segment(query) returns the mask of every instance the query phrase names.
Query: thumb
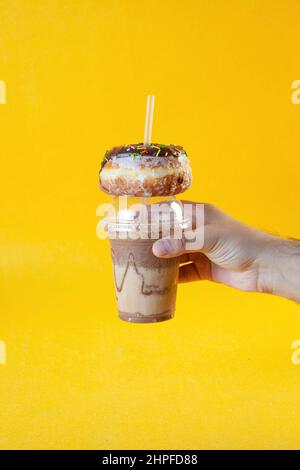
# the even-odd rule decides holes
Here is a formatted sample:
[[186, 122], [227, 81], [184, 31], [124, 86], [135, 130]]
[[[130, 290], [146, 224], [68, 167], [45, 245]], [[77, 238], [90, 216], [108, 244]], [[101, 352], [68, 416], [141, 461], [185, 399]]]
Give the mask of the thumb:
[[168, 258], [178, 256], [186, 252], [198, 252], [209, 253], [219, 239], [220, 233], [220, 228], [213, 224], [210, 225], [206, 225], [196, 230], [183, 233], [183, 237], [181, 239], [165, 238], [160, 239], [155, 242], [152, 249], [155, 256]]
[[162, 238], [162, 239], [157, 240], [154, 244], [152, 250], [155, 256], [160, 257], [175, 257], [181, 254], [185, 251], [185, 244], [183, 239]]

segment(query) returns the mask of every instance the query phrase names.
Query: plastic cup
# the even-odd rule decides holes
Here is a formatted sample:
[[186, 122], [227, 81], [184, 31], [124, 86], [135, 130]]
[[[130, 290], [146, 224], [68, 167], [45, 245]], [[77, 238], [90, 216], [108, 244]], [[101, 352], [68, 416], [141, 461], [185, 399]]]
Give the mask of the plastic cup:
[[168, 320], [173, 318], [175, 311], [179, 264], [179, 257], [164, 259], [156, 257], [152, 251], [153, 244], [159, 237], [166, 236], [181, 238], [184, 229], [188, 227], [189, 221], [184, 219], [181, 203], [174, 198], [114, 198], [115, 215], [105, 219], [106, 226], [110, 242], [118, 311], [120, 319], [128, 322], [141, 323], [150, 323]]

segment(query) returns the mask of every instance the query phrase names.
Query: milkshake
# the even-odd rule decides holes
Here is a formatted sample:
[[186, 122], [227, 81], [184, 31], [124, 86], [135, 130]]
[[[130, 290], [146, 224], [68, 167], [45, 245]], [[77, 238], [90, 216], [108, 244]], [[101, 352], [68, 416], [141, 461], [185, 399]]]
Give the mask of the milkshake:
[[171, 198], [147, 198], [125, 198], [120, 202], [120, 198], [114, 198], [112, 202], [115, 208], [115, 216], [106, 219], [106, 225], [111, 248], [114, 280], [119, 316], [122, 320], [139, 323], [147, 323], [163, 321], [173, 318], [175, 309], [176, 296], [179, 266], [179, 257], [165, 259], [156, 257], [152, 251], [153, 242], [164, 236], [181, 237], [184, 229], [189, 227], [190, 220], [184, 217], [182, 204], [173, 197]]
[[178, 258], [162, 259], [157, 258], [152, 252], [152, 246], [155, 240], [148, 239], [126, 240], [115, 239], [110, 241], [113, 266], [114, 279], [117, 301], [117, 306], [120, 318], [125, 321], [141, 323], [157, 322], [171, 319], [174, 315], [177, 287], [178, 269], [179, 265]]

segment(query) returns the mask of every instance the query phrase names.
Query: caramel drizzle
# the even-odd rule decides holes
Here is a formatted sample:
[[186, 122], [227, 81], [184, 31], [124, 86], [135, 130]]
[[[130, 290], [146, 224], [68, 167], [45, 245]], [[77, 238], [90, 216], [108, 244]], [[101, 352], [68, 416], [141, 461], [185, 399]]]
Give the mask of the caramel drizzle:
[[[169, 290], [169, 288], [159, 289], [159, 286], [155, 285], [146, 284], [144, 276], [142, 273], [140, 273], [134, 260], [134, 256], [131, 251], [128, 255], [128, 259], [122, 280], [120, 286], [118, 286], [115, 269], [115, 262], [114, 265], [114, 277], [116, 289], [119, 293], [122, 291], [129, 268], [131, 266], [133, 267], [137, 275], [141, 278], [142, 282], [141, 289], [141, 293], [144, 295], [150, 295], [155, 294], [159, 295], [167, 293]], [[116, 258], [115, 254], [113, 250], [111, 250], [114, 261]]]

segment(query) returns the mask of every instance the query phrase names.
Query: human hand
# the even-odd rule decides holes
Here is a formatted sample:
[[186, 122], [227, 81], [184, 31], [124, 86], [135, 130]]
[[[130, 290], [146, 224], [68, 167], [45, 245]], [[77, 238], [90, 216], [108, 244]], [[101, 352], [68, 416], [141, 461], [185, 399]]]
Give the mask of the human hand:
[[[153, 253], [160, 258], [180, 256], [179, 282], [186, 282], [198, 280], [209, 280], [217, 282], [246, 291], [265, 292], [281, 295], [295, 300], [300, 299], [300, 244], [278, 238], [241, 223], [210, 204], [204, 204], [204, 227], [195, 227], [196, 230], [204, 230], [204, 242], [201, 246], [196, 243], [192, 250], [187, 249], [185, 239], [176, 239], [164, 238], [155, 242], [153, 246]], [[285, 270], [291, 275], [291, 279], [286, 279]]]

